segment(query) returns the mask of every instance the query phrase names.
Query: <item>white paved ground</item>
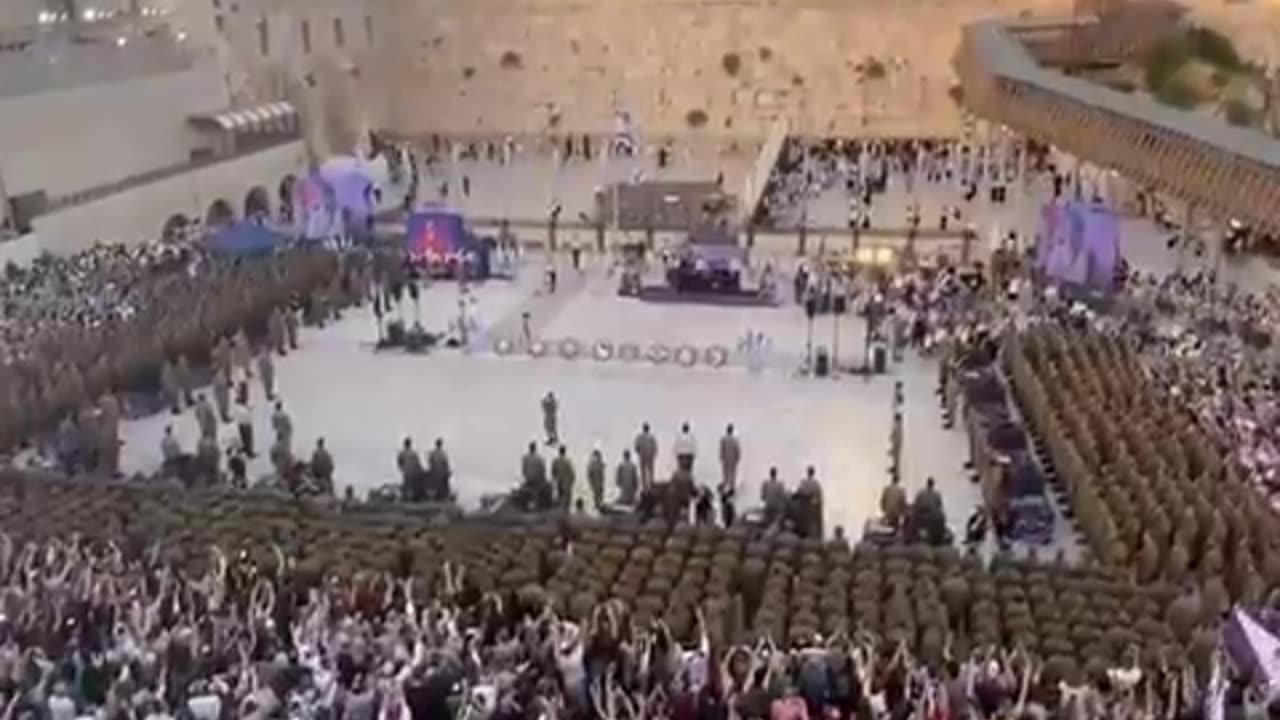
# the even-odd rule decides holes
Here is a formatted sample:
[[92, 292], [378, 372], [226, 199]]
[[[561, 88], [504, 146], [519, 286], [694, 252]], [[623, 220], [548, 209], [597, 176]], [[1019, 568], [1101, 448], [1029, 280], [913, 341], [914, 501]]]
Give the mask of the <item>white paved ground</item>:
[[[877, 512], [878, 497], [886, 479], [893, 379], [904, 379], [907, 391], [904, 482], [912, 492], [929, 476], [936, 477], [957, 530], [979, 498], [961, 471], [967, 444], [961, 431], [942, 431], [934, 391], [937, 368], [930, 362], [911, 358], [890, 375], [873, 379], [814, 380], [795, 377], [791, 354], [798, 361], [802, 348], [788, 353], [756, 377], [739, 364], [725, 369], [657, 367], [644, 363], [502, 357], [485, 348], [469, 354], [445, 349], [426, 356], [371, 351], [375, 328], [368, 310], [356, 311], [326, 330], [304, 333], [302, 350], [278, 362], [280, 392], [296, 426], [296, 452], [310, 451], [316, 437], [324, 436], [337, 462], [339, 483], [362, 491], [398, 479], [393, 459], [403, 437], [411, 436], [422, 449], [442, 437], [455, 467], [455, 487], [464, 503], [473, 506], [482, 495], [509, 489], [517, 482], [520, 453], [541, 432], [540, 397], [551, 390], [560, 398], [563, 434], [573, 456], [580, 464], [597, 443], [611, 462], [629, 445], [642, 422], [650, 422], [668, 452], [680, 422], [690, 422], [700, 443], [699, 480], [718, 480], [714, 449], [726, 424], [734, 423], [743, 443], [742, 492], [753, 505], [769, 465], [793, 483], [813, 464], [828, 491], [827, 520], [856, 534]], [[803, 336], [803, 316], [796, 307], [758, 309], [646, 304], [596, 292], [605, 282], [600, 271], [554, 316], [538, 324], [546, 336], [612, 337], [615, 341], [717, 343], [733, 347], [744, 326], [788, 334], [788, 344]], [[180, 417], [156, 416], [127, 424], [123, 464], [127, 471], [154, 469], [160, 461], [159, 441], [165, 425], [172, 423], [187, 448], [198, 437], [195, 420], [188, 412]], [[491, 326], [528, 304], [537, 282], [528, 271], [516, 283], [491, 283], [477, 290], [483, 323]], [[444, 329], [456, 306], [457, 288], [439, 283], [428, 290], [422, 301], [423, 324], [430, 329]], [[253, 388], [258, 444], [269, 438], [269, 409], [258, 387]], [[850, 318], [849, 336], [862, 333]], [[266, 471], [261, 458], [254, 469]]]

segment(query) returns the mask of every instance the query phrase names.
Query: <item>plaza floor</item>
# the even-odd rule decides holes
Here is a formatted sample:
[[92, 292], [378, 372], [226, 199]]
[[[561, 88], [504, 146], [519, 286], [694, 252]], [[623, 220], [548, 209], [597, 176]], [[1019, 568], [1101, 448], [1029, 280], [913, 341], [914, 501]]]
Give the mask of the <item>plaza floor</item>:
[[[751, 374], [738, 354], [724, 368], [656, 366], [651, 363], [500, 356], [492, 350], [491, 337], [526, 307], [537, 306], [541, 273], [527, 269], [515, 282], [486, 284], [476, 289], [481, 327], [491, 329], [472, 351], [440, 350], [424, 356], [372, 351], [377, 329], [368, 310], [355, 310], [327, 329], [303, 333], [301, 350], [277, 362], [279, 393], [295, 424], [295, 453], [309, 453], [317, 437], [323, 436], [337, 463], [337, 482], [361, 492], [398, 479], [394, 459], [402, 439], [410, 436], [423, 451], [441, 437], [454, 466], [454, 487], [464, 505], [474, 506], [483, 495], [507, 491], [517, 482], [520, 454], [541, 432], [540, 398], [550, 390], [560, 398], [562, 435], [581, 474], [591, 448], [599, 447], [611, 464], [631, 443], [642, 422], [649, 422], [660, 440], [660, 472], [673, 464], [670, 448], [681, 422], [689, 422], [699, 442], [698, 479], [711, 484], [719, 478], [716, 450], [726, 424], [733, 423], [745, 451], [740, 473], [742, 505], [755, 505], [768, 467], [776, 466], [787, 483], [795, 483], [812, 464], [827, 491], [826, 521], [857, 535], [878, 512], [878, 498], [887, 478], [892, 387], [897, 378], [906, 384], [904, 484], [912, 494], [935, 476], [956, 531], [980, 498], [962, 470], [967, 445], [962, 430], [943, 430], [935, 394], [936, 366], [930, 361], [911, 357], [879, 378], [810, 379], [796, 376], [804, 330], [803, 315], [797, 307], [739, 308], [650, 304], [605, 292], [611, 283], [603, 268], [593, 268], [536, 326], [541, 337], [622, 342], [737, 346], [737, 339], [748, 326], [774, 336], [774, 354], [762, 373]], [[153, 470], [160, 462], [160, 441], [165, 425], [172, 425], [186, 448], [193, 447], [198, 431], [193, 415], [144, 418], [126, 425], [123, 464], [128, 472]], [[419, 305], [423, 325], [442, 331], [456, 312], [457, 286], [443, 283], [430, 286]], [[253, 408], [259, 445], [270, 441], [269, 408], [259, 387], [253, 387]], [[851, 318], [846, 363], [859, 351], [853, 337], [862, 333]], [[252, 464], [256, 474], [268, 471], [261, 457]]]

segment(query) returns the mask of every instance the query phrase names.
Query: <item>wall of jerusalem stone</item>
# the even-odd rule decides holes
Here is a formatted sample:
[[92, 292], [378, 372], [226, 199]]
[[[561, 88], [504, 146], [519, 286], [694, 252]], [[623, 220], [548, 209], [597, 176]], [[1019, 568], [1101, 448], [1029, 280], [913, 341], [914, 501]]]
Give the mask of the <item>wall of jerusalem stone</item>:
[[1062, 0], [402, 0], [386, 4], [391, 38], [382, 54], [384, 75], [394, 87], [387, 109], [387, 124], [400, 134], [541, 134], [551, 132], [612, 132], [616, 110], [626, 110], [645, 137], [761, 137], [780, 114], [788, 117], [795, 132], [814, 135], [861, 136], [957, 136], [963, 131], [962, 113], [952, 94], [955, 83], [951, 62], [962, 24], [976, 19], [1030, 14], [1061, 18], [1071, 12], [1071, 4]]

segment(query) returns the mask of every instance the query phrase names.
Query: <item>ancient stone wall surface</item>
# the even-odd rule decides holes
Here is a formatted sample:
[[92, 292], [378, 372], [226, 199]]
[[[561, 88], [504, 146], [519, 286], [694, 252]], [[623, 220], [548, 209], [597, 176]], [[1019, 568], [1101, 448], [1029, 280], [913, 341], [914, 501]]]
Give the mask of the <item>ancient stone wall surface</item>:
[[961, 25], [974, 19], [1028, 14], [1062, 16], [1070, 12], [1071, 2], [1052, 0], [389, 0], [385, 9], [393, 33], [382, 70], [395, 89], [388, 111], [391, 128], [402, 133], [543, 133], [549, 131], [612, 132], [616, 110], [628, 111], [645, 137], [704, 135], [761, 137], [777, 116], [787, 114], [796, 132], [815, 135], [955, 136], [961, 132], [961, 112], [950, 93], [955, 81], [951, 63]]

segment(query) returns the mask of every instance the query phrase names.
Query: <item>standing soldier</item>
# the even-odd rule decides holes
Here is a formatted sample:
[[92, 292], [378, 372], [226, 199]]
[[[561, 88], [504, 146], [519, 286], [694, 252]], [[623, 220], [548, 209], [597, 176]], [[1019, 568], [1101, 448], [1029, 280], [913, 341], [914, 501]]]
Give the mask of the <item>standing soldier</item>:
[[182, 410], [182, 400], [176, 367], [171, 359], [166, 359], [161, 372], [161, 385], [167, 403], [173, 414], [180, 414]]
[[615, 482], [619, 494], [617, 503], [628, 506], [632, 506], [636, 504], [639, 485], [639, 471], [631, 458], [630, 451], [624, 449], [621, 461], [615, 469]]
[[246, 333], [242, 328], [237, 332], [232, 341], [230, 356], [235, 374], [234, 381], [240, 382], [253, 376], [252, 361], [252, 353]]
[[891, 476], [890, 484], [883, 489], [880, 500], [880, 509], [884, 523], [892, 528], [896, 532], [901, 526], [901, 522], [903, 518], [907, 503], [906, 493], [901, 486], [899, 475]]
[[552, 392], [548, 392], [541, 401], [541, 407], [543, 415], [543, 424], [546, 437], [546, 444], [551, 445], [558, 444], [558, 402], [555, 396]]
[[897, 478], [900, 474], [901, 468], [901, 455], [903, 440], [903, 417], [901, 411], [896, 411], [893, 417], [893, 423], [891, 429], [890, 445], [891, 477]]
[[639, 463], [641, 490], [646, 491], [653, 485], [655, 480], [654, 467], [658, 449], [656, 438], [652, 434], [648, 423], [643, 423], [641, 432], [637, 436], [634, 442], [634, 447]]
[[291, 452], [292, 444], [293, 425], [290, 416], [284, 411], [282, 401], [276, 401], [271, 420], [272, 427], [278, 440]]
[[284, 322], [279, 308], [273, 308], [269, 314], [267, 324], [269, 351], [278, 353], [282, 356], [287, 355], [285, 329]]
[[118, 399], [109, 391], [104, 394], [99, 404], [101, 415], [99, 426], [99, 466], [102, 472], [113, 477], [119, 472], [119, 457], [120, 451], [119, 426], [121, 411]]
[[421, 502], [424, 494], [423, 481], [424, 472], [420, 457], [413, 447], [411, 438], [406, 437], [403, 442], [402, 448], [397, 456], [396, 463], [402, 477], [402, 494], [405, 500], [411, 502]]
[[297, 313], [293, 308], [286, 306], [282, 311], [283, 315], [285, 334], [289, 350], [297, 350], [299, 347], [298, 343], [299, 321]]
[[186, 354], [179, 354], [176, 369], [176, 377], [185, 405], [194, 405], [194, 377]]
[[248, 403], [247, 396], [242, 396], [234, 411], [234, 419], [236, 423], [241, 448], [245, 456], [251, 459], [255, 457], [252, 417]]
[[599, 511], [604, 507], [604, 488], [606, 469], [601, 452], [597, 446], [591, 453], [586, 470], [588, 482], [595, 508]]
[[736, 488], [736, 476], [741, 454], [740, 444], [734, 433], [734, 426], [729, 424], [720, 442], [720, 460], [722, 468], [722, 480], [725, 487]]
[[786, 489], [779, 477], [777, 467], [771, 467], [768, 477], [761, 487], [761, 498], [765, 511], [765, 526], [772, 526], [782, 520], [785, 514], [788, 498]]
[[270, 401], [274, 399], [274, 362], [272, 358], [272, 354], [270, 348], [264, 348], [263, 352], [259, 354], [257, 360], [258, 370], [266, 398]]
[[215, 367], [212, 382], [212, 390], [218, 415], [222, 422], [227, 423], [231, 422], [230, 411], [230, 389], [229, 367]]
[[522, 487], [528, 499], [527, 506], [538, 511], [550, 509], [549, 498], [551, 491], [547, 475], [547, 466], [545, 461], [538, 451], [536, 442], [530, 442], [528, 450], [521, 462]]
[[194, 409], [195, 417], [199, 427], [201, 437], [217, 438], [217, 418], [212, 406], [204, 395], [199, 395], [196, 399], [196, 403]]
[[451, 470], [450, 461], [443, 447], [443, 439], [437, 438], [433, 449], [428, 456], [428, 501], [435, 502], [449, 502], [452, 494], [450, 488]]
[[335, 469], [335, 464], [333, 458], [326, 448], [324, 438], [318, 438], [310, 460], [310, 472], [317, 481], [322, 492], [327, 495], [333, 493], [333, 477]]
[[572, 504], [573, 493], [575, 481], [575, 472], [564, 445], [560, 445], [557, 457], [553, 461], [551, 467], [551, 473], [556, 493], [557, 505], [561, 511], [568, 512]]
[[231, 368], [231, 348], [226, 336], [220, 336], [211, 351], [211, 364], [216, 378], [219, 371], [225, 371], [229, 375]]
[[683, 423], [680, 432], [675, 441], [674, 447], [678, 470], [686, 471], [692, 477], [694, 463], [696, 452], [696, 442], [688, 423]]

